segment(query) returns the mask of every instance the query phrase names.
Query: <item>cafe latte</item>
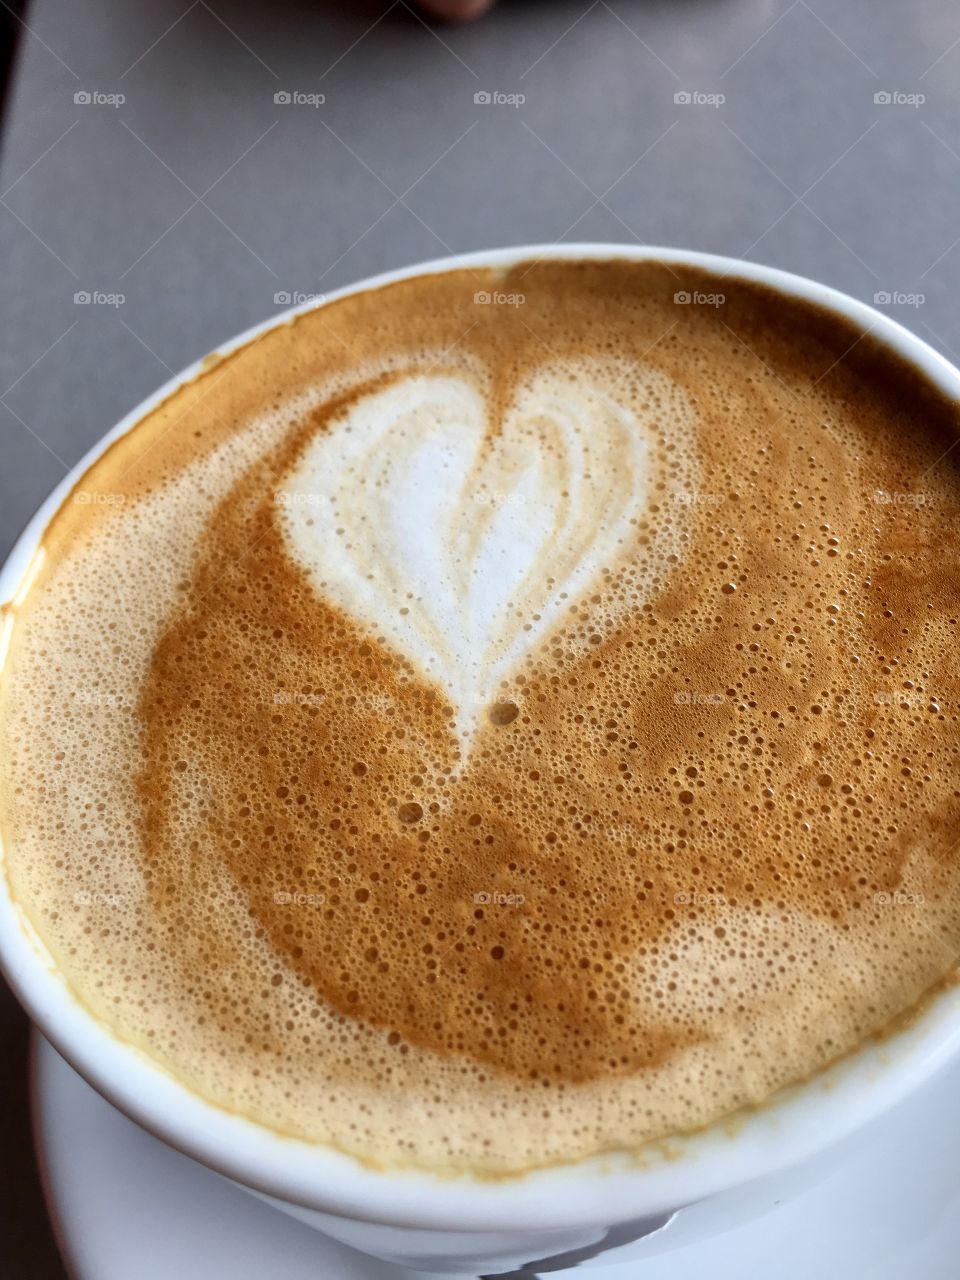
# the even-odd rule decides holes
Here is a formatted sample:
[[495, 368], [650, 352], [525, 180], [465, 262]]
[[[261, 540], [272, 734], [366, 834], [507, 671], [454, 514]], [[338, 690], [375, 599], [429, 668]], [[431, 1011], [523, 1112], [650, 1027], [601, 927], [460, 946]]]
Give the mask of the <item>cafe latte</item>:
[[207, 367], [101, 455], [47, 528], [30, 588], [12, 605], [0, 728], [0, 817], [11, 890], [80, 1003], [212, 1104], [378, 1165], [507, 1174], [693, 1130], [801, 1080], [895, 1023], [954, 971], [960, 949], [960, 665], [960, 487], [956, 408], [870, 335], [822, 310], [759, 285], [664, 263], [542, 261], [500, 272], [464, 268], [359, 292], [281, 325]]

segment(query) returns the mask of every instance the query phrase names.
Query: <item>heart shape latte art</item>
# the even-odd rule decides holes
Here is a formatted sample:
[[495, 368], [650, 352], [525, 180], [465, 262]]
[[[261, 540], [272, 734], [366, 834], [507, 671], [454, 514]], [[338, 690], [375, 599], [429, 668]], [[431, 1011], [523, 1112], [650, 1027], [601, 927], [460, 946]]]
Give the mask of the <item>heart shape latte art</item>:
[[634, 604], [650, 590], [680, 548], [687, 504], [675, 499], [691, 489], [689, 435], [695, 414], [684, 392], [658, 372], [595, 360], [584, 367], [545, 366], [517, 388], [497, 423], [479, 386], [462, 375], [415, 373], [366, 396], [309, 444], [278, 495], [288, 544], [322, 596], [395, 648], [445, 691], [456, 711], [459, 729], [468, 740], [478, 712], [494, 703], [503, 680], [574, 603], [630, 559], [640, 581], [630, 593]]

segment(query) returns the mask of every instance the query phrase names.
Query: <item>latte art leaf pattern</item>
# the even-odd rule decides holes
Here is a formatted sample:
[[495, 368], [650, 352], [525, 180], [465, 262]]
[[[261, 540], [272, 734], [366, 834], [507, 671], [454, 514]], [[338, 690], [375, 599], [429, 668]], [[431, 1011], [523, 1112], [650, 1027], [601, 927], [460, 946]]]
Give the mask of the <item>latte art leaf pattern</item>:
[[[462, 732], [468, 738], [478, 715], [495, 701], [501, 682], [575, 602], [614, 570], [650, 514], [647, 510], [660, 442], [654, 414], [639, 416], [613, 398], [610, 388], [627, 383], [630, 371], [589, 361], [575, 370], [545, 366], [519, 387], [497, 422], [479, 390], [459, 377], [420, 375], [402, 378], [360, 400], [308, 445], [294, 470], [281, 481], [284, 525], [293, 554], [308, 570], [318, 592], [396, 648], [442, 688], [455, 707]], [[660, 565], [676, 549], [684, 508], [670, 511], [672, 522], [657, 519], [643, 555]], [[645, 371], [649, 404], [677, 401], [681, 393], [660, 375]]]

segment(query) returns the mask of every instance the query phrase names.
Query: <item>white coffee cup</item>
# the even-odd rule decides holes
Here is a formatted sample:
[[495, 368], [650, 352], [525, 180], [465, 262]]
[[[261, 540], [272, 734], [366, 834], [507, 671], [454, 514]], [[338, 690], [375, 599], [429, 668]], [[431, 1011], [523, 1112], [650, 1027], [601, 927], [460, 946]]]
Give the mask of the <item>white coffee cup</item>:
[[[960, 1050], [960, 989], [946, 989], [905, 1029], [877, 1043], [870, 1043], [805, 1084], [783, 1091], [754, 1112], [741, 1114], [696, 1135], [500, 1180], [375, 1170], [331, 1149], [285, 1137], [200, 1099], [138, 1049], [118, 1039], [77, 1002], [11, 891], [6, 875], [0, 878], [0, 963], [11, 985], [40, 1029], [70, 1063], [107, 1099], [162, 1140], [287, 1212], [356, 1247], [390, 1261], [451, 1274], [495, 1273], [523, 1266], [552, 1269], [594, 1255], [637, 1256], [704, 1230], [704, 1223], [750, 1212], [750, 1205], [837, 1157], [838, 1146], [917, 1087]], [[808, 299], [852, 322], [915, 366], [943, 393], [960, 401], [960, 372], [892, 319], [828, 287], [772, 268], [710, 255], [666, 249], [584, 244], [526, 247], [462, 255], [379, 276], [330, 295], [324, 302], [413, 276], [468, 267], [505, 267], [524, 259], [651, 259], [699, 267], [726, 277], [760, 282], [788, 296]], [[133, 410], [66, 476], [23, 532], [0, 574], [0, 601], [5, 601], [2, 658], [17, 604], [29, 588], [43, 532], [52, 516], [95, 459], [178, 387], [202, 371], [200, 361]], [[230, 352], [317, 302], [312, 300], [232, 339], [220, 352]], [[716, 1208], [705, 1215], [701, 1204], [711, 1197]]]

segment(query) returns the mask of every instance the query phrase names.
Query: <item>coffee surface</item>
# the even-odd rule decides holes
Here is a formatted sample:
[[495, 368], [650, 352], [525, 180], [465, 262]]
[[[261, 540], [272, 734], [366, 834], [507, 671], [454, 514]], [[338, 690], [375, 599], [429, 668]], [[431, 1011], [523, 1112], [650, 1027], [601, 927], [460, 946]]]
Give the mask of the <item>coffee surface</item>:
[[955, 968], [960, 944], [957, 619], [960, 615], [957, 409], [868, 335], [810, 305], [743, 282], [659, 263], [577, 262], [449, 272], [349, 297], [270, 332], [210, 367], [110, 448], [83, 478], [48, 530], [33, 584], [16, 606], [2, 692], [2, 818], [7, 872], [15, 894], [80, 1001], [214, 1104], [378, 1163], [507, 1173], [691, 1130], [805, 1077], [889, 1025]]

